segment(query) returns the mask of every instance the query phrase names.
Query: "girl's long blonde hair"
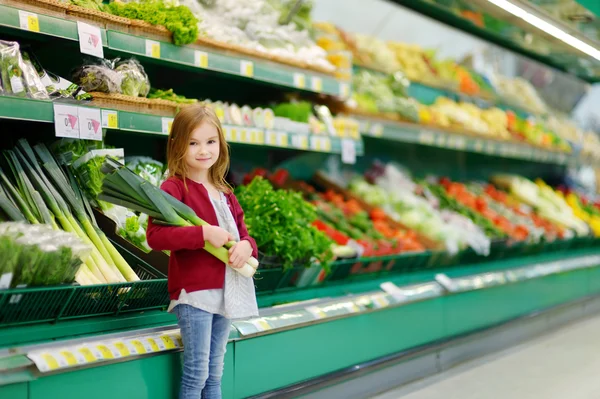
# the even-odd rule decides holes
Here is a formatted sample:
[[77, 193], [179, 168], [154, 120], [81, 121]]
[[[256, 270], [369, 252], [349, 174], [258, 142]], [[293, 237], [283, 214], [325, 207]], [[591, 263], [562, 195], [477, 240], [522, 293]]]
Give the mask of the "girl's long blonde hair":
[[220, 153], [218, 159], [209, 171], [209, 180], [220, 192], [229, 193], [233, 190], [225, 179], [229, 169], [230, 159], [230, 153], [229, 146], [226, 141], [220, 121], [212, 109], [205, 105], [199, 104], [185, 107], [178, 113], [173, 122], [168, 141], [167, 150], [167, 160], [169, 172], [169, 177], [176, 177], [181, 178], [184, 182], [188, 175], [187, 165], [185, 159], [186, 154], [188, 150], [192, 131], [199, 127], [202, 123], [210, 123], [218, 130]]

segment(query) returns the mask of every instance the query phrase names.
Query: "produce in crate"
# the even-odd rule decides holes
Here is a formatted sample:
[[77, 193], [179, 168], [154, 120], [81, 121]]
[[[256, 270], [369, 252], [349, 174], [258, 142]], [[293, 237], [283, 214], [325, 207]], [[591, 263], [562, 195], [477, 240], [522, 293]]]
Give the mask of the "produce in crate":
[[[102, 192], [98, 197], [99, 199], [143, 213], [153, 218], [154, 223], [175, 226], [200, 226], [209, 225], [205, 221], [198, 217], [192, 209], [157, 187], [141, 178], [122, 164], [111, 159], [107, 158], [101, 171], [106, 174], [102, 184]], [[235, 245], [235, 241], [230, 241], [223, 247], [216, 248], [206, 241], [204, 249], [225, 263], [229, 265], [229, 254], [227, 249]], [[241, 268], [234, 270], [247, 277], [252, 277], [258, 267], [258, 261], [253, 257]]]
[[[6, 217], [10, 220], [26, 220], [31, 224], [43, 223], [51, 225], [56, 231], [60, 228], [77, 235], [86, 243], [92, 245], [92, 254], [84, 259], [85, 265], [80, 271], [88, 277], [87, 281], [110, 283], [140, 280], [131, 268], [102, 232], [97, 227], [90, 208], [71, 174], [59, 167], [52, 155], [45, 145], [39, 144], [32, 149], [25, 139], [21, 139], [13, 150], [4, 153], [10, 172], [10, 179], [5, 173], [0, 173], [3, 196], [2, 202]], [[12, 207], [12, 212], [7, 211]]]
[[[535, 183], [525, 178], [514, 175], [497, 175], [492, 177], [492, 182], [496, 185], [508, 191], [516, 198], [535, 209], [540, 216], [550, 221], [574, 232], [579, 236], [584, 236], [589, 234], [589, 228], [585, 222], [575, 216], [571, 207], [550, 187], [540, 180]], [[572, 235], [567, 232], [566, 235], [567, 238]]]
[[101, 283], [80, 270], [82, 259], [88, 256], [92, 249], [90, 245], [84, 243], [76, 235], [54, 229], [49, 225], [39, 224], [35, 225], [12, 222], [0, 223], [0, 259], [0, 282], [0, 289], [27, 286], [46, 286], [72, 283], [77, 275], [77, 281], [83, 285]]
[[188, 7], [174, 3], [160, 0], [142, 0], [138, 1], [126, 2], [114, 1], [104, 7], [105, 10], [115, 15], [136, 20], [142, 20], [154, 25], [164, 26], [173, 34], [173, 43], [176, 45], [183, 45], [193, 43], [198, 39], [198, 26], [199, 20], [192, 13]]
[[420, 187], [413, 181], [409, 174], [392, 164], [384, 165], [376, 164], [365, 175], [373, 184], [362, 178], [354, 178], [349, 186], [350, 190], [371, 205], [380, 207], [394, 219], [432, 240], [443, 244], [449, 252], [455, 253], [467, 246], [472, 244], [475, 251], [484, 254], [489, 251], [489, 241], [481, 229], [472, 223], [467, 223], [464, 219], [453, 213], [442, 212], [438, 209], [439, 203], [419, 194]]
[[113, 60], [101, 59], [94, 60], [95, 63], [86, 64], [78, 68], [74, 73], [72, 78], [74, 82], [87, 92], [99, 92], [113, 94], [122, 94], [134, 97], [146, 97], [150, 90], [150, 83], [147, 75], [142, 65], [136, 60], [132, 58], [123, 60], [118, 58]]

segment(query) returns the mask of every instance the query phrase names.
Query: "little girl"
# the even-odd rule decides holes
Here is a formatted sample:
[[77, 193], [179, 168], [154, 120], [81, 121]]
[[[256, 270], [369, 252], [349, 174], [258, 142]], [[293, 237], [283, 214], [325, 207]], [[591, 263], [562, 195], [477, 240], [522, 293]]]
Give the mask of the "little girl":
[[[184, 345], [184, 360], [180, 394], [180, 399], [221, 399], [221, 382], [224, 358], [230, 330], [231, 319], [244, 318], [258, 315], [253, 279], [244, 277], [231, 268], [240, 268], [253, 256], [257, 256], [256, 243], [248, 234], [244, 221], [244, 214], [225, 177], [229, 167], [229, 149], [219, 120], [211, 109], [205, 106], [199, 105], [183, 108], [174, 120], [168, 141], [167, 154], [169, 177], [160, 188], [190, 207], [211, 226], [173, 227], [154, 224], [150, 219], [147, 231], [147, 240], [150, 247], [156, 250], [171, 250], [169, 263], [168, 286], [171, 302], [168, 310], [176, 313]], [[238, 242], [229, 250], [229, 266], [204, 250], [205, 242], [209, 242], [217, 248], [231, 240]]]

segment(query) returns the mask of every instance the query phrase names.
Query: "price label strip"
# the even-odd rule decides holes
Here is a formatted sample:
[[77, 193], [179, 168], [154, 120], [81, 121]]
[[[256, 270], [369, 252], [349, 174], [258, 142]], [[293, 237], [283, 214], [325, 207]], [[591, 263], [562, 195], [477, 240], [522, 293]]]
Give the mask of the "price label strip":
[[387, 298], [383, 295], [379, 294], [380, 295], [374, 295], [370, 298], [374, 304], [376, 308], [383, 308], [388, 307], [390, 303], [389, 302]]
[[288, 134], [284, 132], [280, 132], [278, 133], [277, 134], [277, 146], [283, 148], [287, 148], [289, 144], [288, 141]]
[[19, 17], [19, 23], [21, 29], [33, 32], [40, 32], [40, 28], [39, 19], [37, 14], [21, 10], [18, 11]]
[[259, 332], [267, 331], [271, 329], [271, 327], [267, 321], [263, 318], [258, 318], [260, 319], [256, 319], [250, 320], [250, 323], [254, 325]]
[[327, 315], [323, 310], [316, 306], [309, 306], [311, 307], [307, 307], [306, 310], [307, 311], [313, 315], [318, 320], [327, 318]]
[[81, 53], [90, 55], [95, 56], [100, 58], [104, 58], [102, 38], [100, 28], [77, 20], [77, 25], [80, 49]]

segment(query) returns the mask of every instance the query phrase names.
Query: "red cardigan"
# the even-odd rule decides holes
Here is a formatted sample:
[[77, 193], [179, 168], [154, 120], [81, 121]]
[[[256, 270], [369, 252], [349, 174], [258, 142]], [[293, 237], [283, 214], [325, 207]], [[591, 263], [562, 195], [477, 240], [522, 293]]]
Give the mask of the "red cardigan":
[[[149, 246], [155, 250], [171, 250], [168, 272], [168, 289], [171, 299], [178, 299], [182, 289], [189, 293], [200, 290], [215, 289], [223, 289], [225, 276], [225, 264], [221, 261], [203, 249], [205, 244], [202, 226], [178, 227], [155, 225], [150, 217], [147, 230], [147, 239]], [[186, 179], [187, 191], [182, 180], [178, 178], [170, 178], [161, 185], [161, 189], [191, 207], [197, 215], [211, 225], [218, 225], [218, 220], [207, 190], [202, 184]], [[244, 214], [234, 194], [225, 194], [230, 209], [238, 227], [240, 239], [249, 241], [253, 249], [253, 256], [257, 257], [257, 247], [255, 241], [249, 236], [244, 221]]]

